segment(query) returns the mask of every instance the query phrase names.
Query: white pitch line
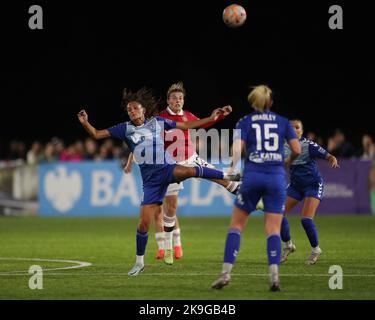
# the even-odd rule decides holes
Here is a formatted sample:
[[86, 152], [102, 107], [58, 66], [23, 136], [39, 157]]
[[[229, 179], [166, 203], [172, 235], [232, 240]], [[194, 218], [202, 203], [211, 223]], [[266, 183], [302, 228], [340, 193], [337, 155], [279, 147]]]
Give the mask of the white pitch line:
[[[86, 276], [128, 276], [128, 273], [103, 273], [99, 272], [95, 273], [48, 273], [44, 273], [45, 276], [49, 275], [50, 276], [79, 276], [77, 277]], [[198, 276], [217, 276], [218, 273], [207, 274], [193, 273], [185, 273], [181, 274], [169, 273], [142, 273], [139, 277], [146, 276], [171, 276], [175, 277]], [[280, 277], [328, 277], [333, 276], [330, 274], [280, 274]], [[232, 274], [233, 277], [240, 276], [268, 277], [270, 275], [266, 274], [246, 273], [244, 274]], [[344, 274], [343, 277], [375, 277], [375, 274]], [[28, 272], [24, 274], [18, 273], [0, 273], [0, 276], [29, 276]]]
[[[49, 259], [31, 258], [8, 258], [0, 257], [0, 260], [5, 261], [25, 261], [46, 262], [54, 262], [63, 263], [76, 264], [76, 265], [64, 267], [54, 268], [44, 268], [43, 271], [67, 270], [81, 268], [85, 267], [92, 266], [92, 263], [74, 260]], [[0, 275], [8, 275], [6, 274], [12, 275], [16, 274], [25, 273], [25, 270], [18, 270], [20, 271], [15, 270], [17, 271], [1, 272]]]

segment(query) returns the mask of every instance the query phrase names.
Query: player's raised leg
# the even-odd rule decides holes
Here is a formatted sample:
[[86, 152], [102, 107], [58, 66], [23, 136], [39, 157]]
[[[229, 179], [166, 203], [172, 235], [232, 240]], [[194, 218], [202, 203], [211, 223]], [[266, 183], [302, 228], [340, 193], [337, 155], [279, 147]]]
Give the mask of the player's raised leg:
[[144, 257], [147, 244], [148, 240], [148, 231], [156, 210], [161, 210], [160, 205], [156, 204], [151, 204], [147, 205], [141, 205], [140, 220], [137, 230], [136, 235], [136, 262], [132, 269], [128, 273], [129, 276], [136, 276], [144, 270]]
[[217, 280], [212, 283], [211, 287], [215, 289], [220, 289], [229, 284], [231, 277], [231, 272], [240, 248], [241, 233], [244, 229], [246, 225], [248, 218], [248, 213], [245, 211], [237, 207], [234, 207], [231, 221], [229, 230], [227, 235], [224, 253], [224, 259], [223, 263], [222, 272], [220, 276]]
[[312, 251], [305, 264], [311, 265], [315, 264], [322, 252], [321, 248], [319, 246], [318, 235], [316, 226], [314, 222], [315, 213], [320, 203], [319, 199], [312, 197], [306, 197], [304, 203], [302, 210], [302, 214], [301, 223], [305, 231], [311, 245]]

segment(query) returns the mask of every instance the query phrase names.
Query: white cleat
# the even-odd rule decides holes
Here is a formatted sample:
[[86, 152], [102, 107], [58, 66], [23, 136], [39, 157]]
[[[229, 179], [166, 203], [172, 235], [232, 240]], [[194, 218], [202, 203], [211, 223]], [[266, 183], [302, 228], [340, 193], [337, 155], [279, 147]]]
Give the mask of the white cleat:
[[318, 247], [313, 249], [311, 254], [308, 258], [306, 262], [307, 265], [312, 265], [316, 264], [317, 261], [319, 257], [322, 253], [322, 250]]
[[132, 269], [128, 272], [128, 276], [136, 276], [140, 273], [144, 271], [144, 266], [140, 264], [135, 264]]
[[277, 265], [272, 265], [269, 267], [270, 287], [270, 291], [275, 292], [281, 291], [279, 280], [279, 276], [278, 267]]
[[216, 289], [221, 289], [225, 286], [229, 284], [231, 277], [229, 273], [223, 273], [216, 281], [212, 283], [211, 288]]
[[282, 263], [287, 261], [289, 254], [290, 254], [296, 251], [296, 246], [293, 244], [289, 245], [286, 245], [288, 246], [284, 247], [282, 254], [281, 260], [280, 262]]

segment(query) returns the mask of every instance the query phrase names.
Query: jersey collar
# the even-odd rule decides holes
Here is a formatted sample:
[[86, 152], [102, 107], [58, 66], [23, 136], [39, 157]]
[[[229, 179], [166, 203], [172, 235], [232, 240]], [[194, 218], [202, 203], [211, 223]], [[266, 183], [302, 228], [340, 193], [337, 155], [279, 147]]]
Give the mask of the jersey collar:
[[169, 105], [166, 109], [169, 114], [172, 115], [177, 115], [181, 116], [184, 115], [184, 112], [182, 108], [178, 113], [173, 112], [170, 108]]

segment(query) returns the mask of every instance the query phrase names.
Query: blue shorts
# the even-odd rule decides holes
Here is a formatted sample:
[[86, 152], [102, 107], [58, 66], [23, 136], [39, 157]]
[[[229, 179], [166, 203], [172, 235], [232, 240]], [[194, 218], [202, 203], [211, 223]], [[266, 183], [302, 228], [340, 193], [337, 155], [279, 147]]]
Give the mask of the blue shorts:
[[321, 201], [323, 197], [324, 193], [324, 185], [323, 181], [321, 181], [309, 185], [307, 186], [301, 186], [297, 184], [291, 183], [287, 188], [287, 196], [288, 196], [297, 200], [300, 201], [307, 197], [312, 197], [317, 199]]
[[163, 203], [163, 199], [167, 191], [169, 184], [176, 182], [173, 175], [173, 171], [177, 164], [170, 164], [156, 171], [152, 174], [151, 178], [147, 179], [147, 181], [143, 181], [143, 193], [142, 198], [141, 205], [153, 204], [157, 204], [161, 205]]
[[284, 174], [276, 174], [256, 172], [252, 172], [249, 176], [249, 181], [242, 184], [234, 202], [235, 206], [249, 213], [255, 210], [257, 204], [262, 197], [264, 206], [264, 211], [270, 213], [278, 213], [283, 214], [285, 209], [286, 193], [286, 182]]

